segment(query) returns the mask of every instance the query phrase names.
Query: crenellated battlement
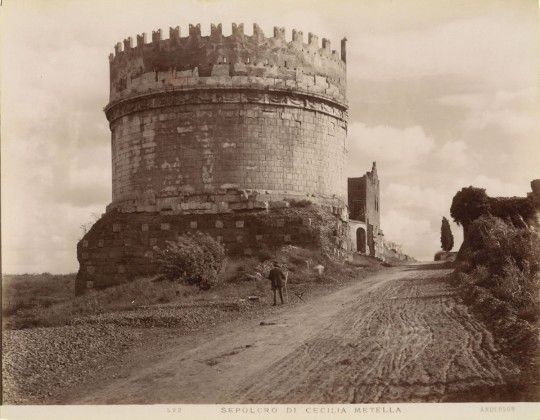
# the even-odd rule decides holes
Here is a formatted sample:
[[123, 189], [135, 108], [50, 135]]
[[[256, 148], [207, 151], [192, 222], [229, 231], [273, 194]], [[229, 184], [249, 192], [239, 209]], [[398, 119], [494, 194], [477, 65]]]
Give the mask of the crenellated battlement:
[[[150, 44], [155, 45], [148, 45], [146, 32], [137, 36], [137, 44], [134, 48], [132, 36], [126, 39], [122, 42], [115, 45], [115, 54], [112, 59], [113, 61], [127, 53], [127, 54], [139, 52], [146, 47], [162, 49], [166, 49], [175, 42], [184, 47], [194, 38], [200, 38], [204, 41], [217, 42], [222, 42], [226, 44], [231, 41], [245, 40], [255, 42], [260, 46], [269, 46], [277, 41], [281, 41], [286, 42], [286, 37], [285, 28], [281, 27], [274, 27], [273, 32], [273, 37], [265, 37], [264, 33], [260, 27], [256, 24], [253, 25], [253, 31], [252, 35], [245, 35], [244, 30], [244, 24], [240, 24], [232, 23], [232, 31], [230, 36], [223, 36], [222, 28], [222, 24], [211, 24], [209, 36], [202, 36], [200, 24], [195, 25], [189, 24], [189, 36], [181, 37], [180, 32], [180, 27], [169, 28], [169, 39], [163, 39], [163, 33], [161, 29], [152, 32], [152, 40]], [[336, 50], [331, 50], [331, 42], [326, 38], [322, 38], [322, 45], [319, 46], [319, 37], [311, 32], [308, 35], [308, 43], [304, 45], [303, 38], [303, 32], [295, 29], [292, 29], [291, 41], [286, 46], [295, 47], [303, 51], [309, 48], [310, 52], [317, 51], [322, 55], [329, 52], [333, 53], [335, 57], [345, 63], [344, 55], [345, 51], [343, 49], [339, 55]]]
[[331, 92], [337, 89], [339, 102], [344, 102], [346, 85], [346, 56], [345, 39], [341, 41], [341, 51], [332, 50], [330, 39], [323, 38], [321, 43], [317, 35], [309, 33], [305, 44], [303, 31], [293, 29], [288, 42], [285, 28], [279, 27], [274, 28], [272, 37], [267, 37], [259, 26], [254, 24], [251, 36], [245, 33], [243, 24], [232, 23], [231, 35], [224, 36], [222, 24], [211, 24], [209, 35], [202, 36], [200, 24], [194, 25], [190, 24], [188, 28], [188, 36], [181, 36], [181, 27], [169, 28], [169, 38], [163, 40], [163, 30], [152, 31], [150, 43], [145, 33], [136, 36], [136, 46], [131, 36], [115, 46], [114, 53], [109, 56], [111, 79], [111, 101], [123, 98], [133, 93], [142, 93], [132, 87], [144, 84], [146, 90], [156, 89], [180, 77], [227, 77], [242, 76], [300, 81], [305, 76], [312, 77], [316, 86], [316, 77], [324, 77]]
[[[111, 133], [112, 199], [106, 214], [79, 242], [77, 256], [81, 266], [76, 281], [77, 294], [89, 287], [102, 287], [155, 273], [156, 267], [149, 263], [154, 248], [187, 232], [206, 231], [225, 245], [229, 254], [252, 255], [253, 250], [289, 244], [319, 246], [340, 256], [347, 247], [347, 185], [345, 181], [347, 151], [346, 40], [342, 39], [340, 53], [334, 51], [328, 39], [293, 28], [290, 39], [284, 28], [276, 27], [268, 38], [256, 23], [251, 34], [246, 34], [243, 24], [233, 24], [230, 35], [224, 35], [222, 24], [213, 24], [203, 36], [200, 25], [179, 26], [126, 38], [115, 46], [110, 58], [110, 102], [104, 109]], [[312, 229], [312, 216], [298, 218], [298, 211], [287, 211], [291, 202], [310, 202], [309, 210], [329, 240], [319, 245], [320, 231]]]

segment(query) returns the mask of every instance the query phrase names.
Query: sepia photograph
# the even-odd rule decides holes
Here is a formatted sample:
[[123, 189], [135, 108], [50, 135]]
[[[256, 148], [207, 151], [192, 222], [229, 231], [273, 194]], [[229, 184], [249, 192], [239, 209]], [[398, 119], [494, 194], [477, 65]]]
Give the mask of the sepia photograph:
[[2, 419], [105, 418], [348, 418], [457, 418], [540, 419], [540, 96], [539, 3], [535, 0], [332, 0], [150, 0], [1, 0], [0, 9], [2, 361]]

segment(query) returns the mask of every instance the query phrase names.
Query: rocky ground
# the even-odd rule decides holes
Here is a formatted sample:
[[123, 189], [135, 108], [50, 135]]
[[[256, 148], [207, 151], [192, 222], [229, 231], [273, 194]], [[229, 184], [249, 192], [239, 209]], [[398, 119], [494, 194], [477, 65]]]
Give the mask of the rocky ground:
[[331, 285], [312, 283], [303, 290], [302, 301], [296, 296], [289, 305], [270, 306], [270, 292], [258, 301], [236, 299], [219, 302], [162, 305], [80, 319], [67, 327], [4, 332], [6, 404], [53, 404], [259, 403], [348, 403], [521, 401], [524, 395], [515, 392], [536, 385], [524, 383], [521, 368], [500, 349], [486, 326], [473, 316], [448, 276], [451, 271], [442, 264], [416, 264], [408, 266], [390, 268], [368, 276], [359, 275], [347, 284], [337, 282]]
[[[188, 304], [174, 303], [134, 308], [133, 310], [101, 314], [74, 319], [70, 326], [13, 330], [4, 330], [2, 343], [3, 359], [3, 398], [5, 404], [49, 404], [55, 401], [62, 401], [64, 393], [75, 386], [101, 379], [142, 349], [163, 348], [163, 338], [176, 338], [210, 330], [226, 323], [268, 316], [293, 307], [343, 286], [347, 280], [342, 279], [329, 283], [309, 283], [289, 285], [289, 304], [283, 308], [271, 306], [271, 292], [266, 291], [259, 300], [250, 300], [246, 297], [229, 298], [212, 302], [193, 302]], [[351, 268], [359, 278], [376, 269]]]
[[4, 331], [2, 344], [3, 362], [3, 400], [5, 404], [33, 404], [48, 399], [59, 389], [66, 388], [85, 380], [112, 361], [121, 359], [123, 354], [141, 342], [143, 338], [142, 331], [131, 330], [113, 325], [85, 325]]

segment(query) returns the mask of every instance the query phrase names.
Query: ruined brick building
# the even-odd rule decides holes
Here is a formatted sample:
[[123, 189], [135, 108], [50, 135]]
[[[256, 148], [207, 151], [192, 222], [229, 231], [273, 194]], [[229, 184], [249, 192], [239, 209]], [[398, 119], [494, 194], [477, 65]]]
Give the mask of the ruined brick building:
[[415, 261], [415, 259], [403, 253], [402, 246], [385, 238], [381, 228], [380, 205], [380, 184], [375, 161], [370, 172], [366, 172], [364, 176], [356, 178], [348, 178], [348, 197], [349, 219], [348, 225], [351, 241], [351, 251], [385, 260]]
[[373, 256], [379, 256], [382, 251], [382, 238], [383, 234], [380, 225], [380, 190], [376, 164], [374, 161], [372, 169], [363, 176], [358, 178], [348, 178], [348, 206], [350, 214], [349, 226], [354, 250], [361, 253]]
[[[338, 250], [347, 248], [347, 183], [345, 179], [347, 119], [346, 79], [346, 40], [342, 39], [339, 52], [333, 51], [329, 40], [309, 34], [306, 43], [301, 31], [292, 30], [292, 40], [286, 40], [284, 28], [274, 28], [273, 37], [266, 37], [258, 26], [254, 25], [252, 35], [245, 35], [243, 25], [233, 25], [231, 36], [223, 36], [221, 25], [212, 25], [210, 36], [202, 36], [200, 25], [190, 26], [188, 36], [182, 37], [179, 28], [170, 28], [169, 39], [163, 39], [161, 30], [153, 32], [149, 43], [144, 34], [137, 37], [135, 46], [130, 38], [118, 44], [110, 58], [110, 101], [104, 110], [111, 129], [112, 163], [112, 201], [104, 215], [80, 241], [77, 250], [80, 267], [76, 282], [76, 292], [121, 283], [138, 275], [156, 272], [151, 259], [153, 246], [160, 246], [186, 232], [205, 231], [222, 241], [230, 253], [249, 254], [261, 244], [303, 243], [309, 238], [318, 216], [333, 235], [332, 240]], [[318, 210], [310, 217], [291, 210], [290, 203], [308, 199]], [[328, 216], [320, 216], [321, 208]]]

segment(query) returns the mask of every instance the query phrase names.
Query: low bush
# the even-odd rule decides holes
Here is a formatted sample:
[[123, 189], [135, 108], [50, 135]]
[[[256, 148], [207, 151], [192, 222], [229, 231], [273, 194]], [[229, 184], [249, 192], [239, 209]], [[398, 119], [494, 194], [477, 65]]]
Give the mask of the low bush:
[[255, 250], [255, 257], [261, 262], [272, 259], [273, 258], [275, 254], [275, 250], [272, 250], [267, 244], [263, 243]]
[[455, 261], [456, 259], [457, 252], [438, 251], [434, 256], [434, 261]]
[[301, 208], [304, 207], [308, 207], [312, 205], [313, 204], [312, 201], [305, 199], [298, 200], [294, 199], [289, 199], [285, 201], [287, 201], [291, 207], [297, 207]]
[[456, 276], [457, 280], [463, 288], [463, 298], [477, 316], [489, 325], [502, 351], [522, 368], [521, 383], [529, 384], [516, 394], [516, 399], [529, 398], [540, 382], [540, 360], [537, 355], [540, 348], [540, 338], [538, 322], [540, 318], [540, 238], [537, 233], [530, 230], [523, 224], [520, 226], [513, 217], [503, 219], [492, 216], [482, 216], [472, 222], [469, 228], [468, 237], [469, 244], [461, 260], [457, 265]]
[[224, 283], [236, 283], [248, 280], [247, 279], [247, 276], [254, 276], [257, 272], [256, 268], [258, 261], [256, 258], [252, 258], [242, 257], [244, 258], [230, 259], [226, 259], [224, 263], [223, 269], [219, 277], [219, 282]]
[[526, 229], [517, 228], [511, 223], [507, 223], [499, 218], [491, 216], [483, 216], [471, 223], [469, 231], [469, 247], [465, 255], [466, 260], [459, 264], [458, 272], [465, 273], [474, 279], [474, 284], [489, 289], [494, 296], [509, 303], [516, 310], [538, 302], [540, 294], [540, 279], [539, 275], [540, 263], [540, 239], [537, 234]]
[[220, 273], [222, 271], [225, 258], [225, 250], [223, 246], [209, 235], [199, 232], [193, 235], [190, 234], [178, 237], [177, 242], [167, 241], [167, 246], [162, 249], [155, 247], [153, 260], [158, 264], [162, 276], [167, 280], [176, 281], [190, 285], [195, 285], [204, 290], [208, 290], [216, 284]]
[[474, 279], [474, 284], [489, 289], [494, 297], [509, 303], [516, 312], [525, 307], [531, 307], [536, 304], [540, 311], [540, 250], [540, 239], [537, 234], [526, 229], [517, 228], [511, 223], [507, 223], [500, 218], [489, 216], [483, 216], [473, 222], [470, 227], [469, 234], [469, 248], [466, 254], [468, 264], [460, 264], [460, 271], [466, 273]]

